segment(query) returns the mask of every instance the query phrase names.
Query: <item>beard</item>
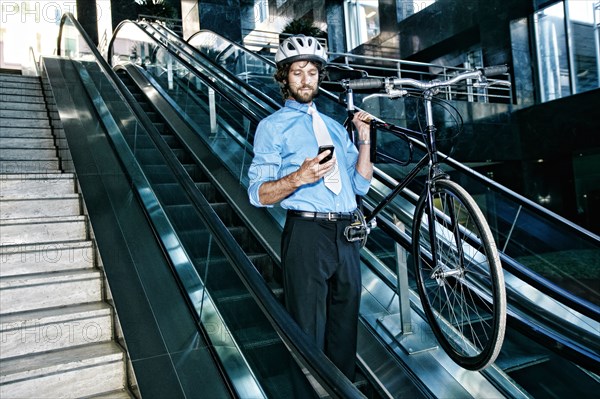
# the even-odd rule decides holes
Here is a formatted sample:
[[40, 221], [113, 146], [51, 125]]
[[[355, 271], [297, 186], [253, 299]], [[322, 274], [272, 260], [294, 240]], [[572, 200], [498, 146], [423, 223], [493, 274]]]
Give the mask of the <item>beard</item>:
[[[288, 87], [291, 97], [296, 101], [304, 104], [312, 102], [313, 99], [319, 95], [319, 89], [318, 85], [314, 88], [307, 86], [293, 87], [292, 85], [288, 85]], [[305, 91], [302, 89], [309, 89], [309, 91]]]

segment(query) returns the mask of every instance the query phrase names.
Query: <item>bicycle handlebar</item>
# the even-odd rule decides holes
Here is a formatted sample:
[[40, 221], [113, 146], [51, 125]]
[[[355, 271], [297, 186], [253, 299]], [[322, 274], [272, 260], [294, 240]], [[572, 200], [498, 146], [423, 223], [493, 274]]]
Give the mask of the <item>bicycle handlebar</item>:
[[348, 80], [343, 83], [348, 89], [357, 90], [363, 90], [378, 89], [390, 87], [409, 86], [422, 90], [426, 90], [453, 85], [463, 80], [470, 79], [480, 79], [482, 76], [487, 77], [503, 74], [508, 72], [508, 67], [505, 65], [487, 67], [472, 71], [463, 72], [450, 79], [443, 81], [436, 80], [428, 81], [421, 81], [409, 78], [370, 78], [354, 79]]
[[347, 85], [349, 89], [358, 90], [378, 89], [384, 87], [386, 82], [386, 78], [362, 78], [360, 79], [348, 80]]

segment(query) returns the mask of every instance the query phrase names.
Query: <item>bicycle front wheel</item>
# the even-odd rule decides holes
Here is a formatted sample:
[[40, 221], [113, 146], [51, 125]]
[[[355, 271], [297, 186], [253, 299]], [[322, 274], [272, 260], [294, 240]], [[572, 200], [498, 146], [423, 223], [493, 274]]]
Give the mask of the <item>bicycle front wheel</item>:
[[441, 346], [456, 363], [469, 370], [481, 370], [495, 361], [503, 343], [506, 320], [506, 298], [503, 274], [496, 246], [487, 222], [474, 200], [461, 186], [447, 179], [440, 179], [431, 184], [430, 196], [425, 193], [417, 203], [413, 228], [413, 253], [417, 285], [423, 308], [433, 332]]

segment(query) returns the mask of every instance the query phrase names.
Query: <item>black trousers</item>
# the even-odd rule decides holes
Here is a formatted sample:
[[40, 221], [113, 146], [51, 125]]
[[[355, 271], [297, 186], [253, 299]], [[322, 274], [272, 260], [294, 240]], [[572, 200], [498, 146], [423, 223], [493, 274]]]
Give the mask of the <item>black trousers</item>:
[[351, 221], [331, 221], [288, 217], [284, 229], [282, 239], [282, 254], [284, 278], [284, 293], [286, 308], [302, 329], [315, 341], [317, 345], [340, 370], [352, 381], [354, 377], [357, 341], [357, 328], [361, 286], [359, 243], [349, 243], [344, 236], [344, 229]]

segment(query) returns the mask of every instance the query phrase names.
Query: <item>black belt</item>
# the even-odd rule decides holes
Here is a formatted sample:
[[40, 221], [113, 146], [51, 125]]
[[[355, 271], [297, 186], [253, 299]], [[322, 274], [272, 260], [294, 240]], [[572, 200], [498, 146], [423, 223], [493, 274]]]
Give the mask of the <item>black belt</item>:
[[305, 211], [287, 210], [287, 216], [292, 217], [310, 219], [316, 220], [339, 221], [347, 220], [350, 221], [354, 220], [354, 214], [351, 212], [315, 212]]

